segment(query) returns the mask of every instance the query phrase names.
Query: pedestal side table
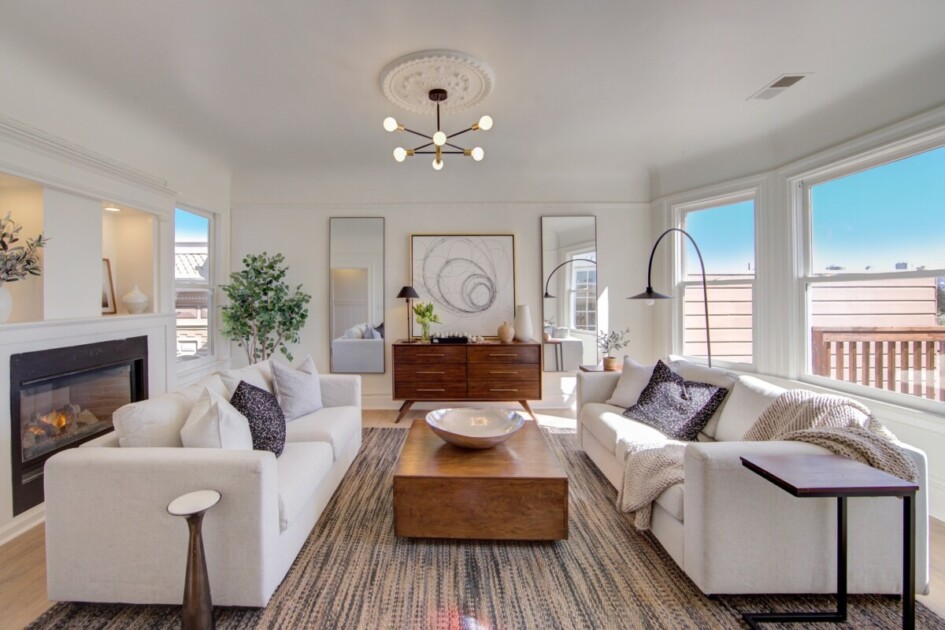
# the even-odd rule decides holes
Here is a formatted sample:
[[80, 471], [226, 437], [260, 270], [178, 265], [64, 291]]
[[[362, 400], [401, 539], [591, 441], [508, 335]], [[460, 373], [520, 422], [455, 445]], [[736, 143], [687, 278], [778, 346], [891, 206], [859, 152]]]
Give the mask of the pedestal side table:
[[189, 539], [182, 614], [182, 629], [187, 630], [205, 630], [214, 628], [212, 600], [204, 552], [201, 527], [204, 513], [218, 503], [221, 497], [220, 493], [214, 490], [200, 490], [183, 495], [170, 502], [166, 509], [172, 515], [186, 517], [189, 530]]
[[903, 549], [902, 584], [903, 628], [911, 630], [915, 627], [915, 545], [914, 537], [916, 484], [839, 455], [814, 455], [751, 456], [741, 457], [743, 465], [763, 478], [799, 498], [837, 497], [837, 611], [810, 613], [746, 613], [742, 616], [751, 628], [759, 628], [758, 624], [764, 622], [842, 622], [847, 620], [847, 497], [900, 497], [903, 502]]

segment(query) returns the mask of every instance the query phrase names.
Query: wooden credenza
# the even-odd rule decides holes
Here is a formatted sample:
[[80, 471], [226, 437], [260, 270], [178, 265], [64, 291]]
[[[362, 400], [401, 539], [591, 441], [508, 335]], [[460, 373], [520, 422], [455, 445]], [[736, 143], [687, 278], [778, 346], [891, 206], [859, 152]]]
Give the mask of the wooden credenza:
[[392, 345], [394, 399], [404, 401], [396, 421], [399, 422], [416, 401], [517, 401], [534, 417], [527, 400], [541, 400], [541, 343], [531, 341], [507, 343], [490, 342], [479, 344], [426, 344], [397, 342]]

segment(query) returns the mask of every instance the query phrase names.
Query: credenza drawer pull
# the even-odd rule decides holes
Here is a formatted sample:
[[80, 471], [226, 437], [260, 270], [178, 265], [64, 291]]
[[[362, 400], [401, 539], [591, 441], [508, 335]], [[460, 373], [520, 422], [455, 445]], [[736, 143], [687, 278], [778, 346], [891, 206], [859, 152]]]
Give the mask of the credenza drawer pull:
[[445, 374], [445, 372], [443, 371], [418, 371], [415, 373], [420, 374]]
[[446, 390], [442, 388], [417, 388], [416, 392], [417, 391], [428, 392], [443, 392]]
[[443, 357], [446, 355], [442, 353], [417, 353], [417, 355], [415, 356], [422, 357]]
[[519, 355], [516, 353], [490, 353], [489, 356], [492, 357], [515, 357]]
[[518, 373], [517, 371], [506, 371], [494, 370], [490, 370], [489, 374], [510, 374], [514, 375]]
[[516, 392], [519, 390], [516, 388], [490, 388], [489, 392], [490, 391], [495, 392]]

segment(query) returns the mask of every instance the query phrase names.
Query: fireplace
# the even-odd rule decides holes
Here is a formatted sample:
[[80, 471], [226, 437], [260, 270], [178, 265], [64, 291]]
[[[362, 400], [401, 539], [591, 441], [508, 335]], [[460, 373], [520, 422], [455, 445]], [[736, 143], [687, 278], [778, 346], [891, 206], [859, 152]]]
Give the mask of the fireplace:
[[43, 501], [43, 468], [46, 460], [58, 451], [76, 446], [112, 430], [112, 413], [122, 405], [148, 398], [147, 357], [147, 336], [11, 355], [10, 363], [11, 383], [11, 451], [14, 516], [21, 513]]

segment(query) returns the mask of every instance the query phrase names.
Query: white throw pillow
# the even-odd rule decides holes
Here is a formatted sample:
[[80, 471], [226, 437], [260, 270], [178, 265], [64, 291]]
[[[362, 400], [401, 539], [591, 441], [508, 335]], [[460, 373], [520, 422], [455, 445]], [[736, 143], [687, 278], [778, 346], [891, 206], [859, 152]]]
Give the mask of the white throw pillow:
[[272, 360], [268, 360], [246, 366], [242, 368], [225, 371], [218, 373], [227, 390], [227, 396], [231, 397], [242, 380], [249, 384], [264, 390], [270, 393], [274, 393], [273, 386], [273, 379], [271, 366]]
[[637, 404], [640, 394], [650, 381], [655, 365], [642, 365], [625, 355], [622, 371], [616, 387], [611, 397], [606, 403], [624, 408], [628, 408]]
[[222, 396], [207, 387], [198, 399], [180, 432], [181, 441], [184, 447], [197, 448], [217, 448], [235, 450], [253, 450], [252, 438], [247, 418], [236, 409]]
[[125, 405], [116, 410], [112, 415], [113, 425], [121, 447], [181, 447], [180, 431], [194, 403], [179, 393], [172, 393], [154, 398]]
[[307, 356], [301, 363], [297, 369], [277, 362], [272, 363], [273, 380], [276, 399], [282, 409], [287, 422], [323, 408], [319, 379], [312, 356]]

